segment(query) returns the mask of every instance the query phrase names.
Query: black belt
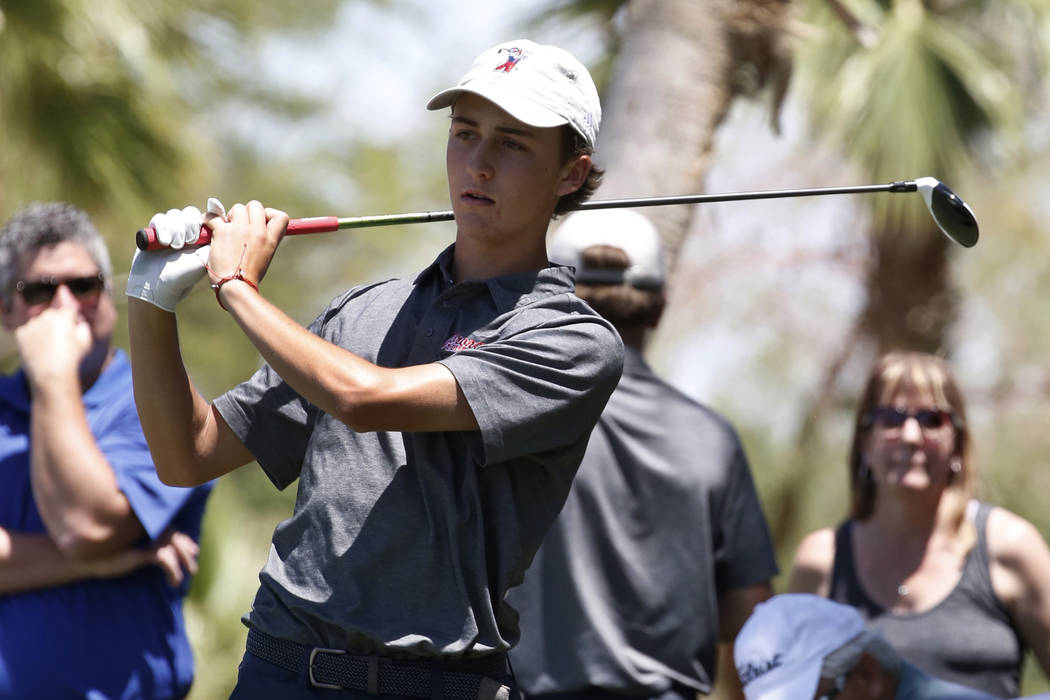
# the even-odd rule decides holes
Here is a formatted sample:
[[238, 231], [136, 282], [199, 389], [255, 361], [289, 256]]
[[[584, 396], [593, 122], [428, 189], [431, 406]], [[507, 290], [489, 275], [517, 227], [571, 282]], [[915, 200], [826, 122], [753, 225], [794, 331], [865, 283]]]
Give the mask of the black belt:
[[505, 654], [495, 654], [483, 658], [444, 662], [397, 660], [371, 655], [355, 655], [342, 650], [313, 647], [277, 638], [250, 627], [247, 637], [246, 649], [250, 654], [298, 674], [306, 667], [310, 685], [322, 688], [351, 690], [376, 695], [399, 695], [428, 698], [432, 696], [432, 685], [436, 680], [441, 683], [441, 696], [457, 700], [501, 700], [509, 697], [509, 688], [500, 681], [509, 674]]

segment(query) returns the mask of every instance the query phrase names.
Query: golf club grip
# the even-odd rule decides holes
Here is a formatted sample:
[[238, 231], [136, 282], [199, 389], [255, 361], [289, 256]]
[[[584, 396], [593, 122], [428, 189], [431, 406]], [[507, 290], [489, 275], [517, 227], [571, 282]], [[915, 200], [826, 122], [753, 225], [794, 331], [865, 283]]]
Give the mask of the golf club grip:
[[[290, 219], [285, 235], [294, 235], [329, 232], [339, 230], [339, 218], [332, 216], [324, 216], [294, 219]], [[148, 226], [136, 232], [136, 246], [141, 250], [157, 250], [167, 247], [157, 241], [156, 232], [153, 226]], [[205, 245], [211, 241], [211, 231], [203, 226], [195, 246]]]

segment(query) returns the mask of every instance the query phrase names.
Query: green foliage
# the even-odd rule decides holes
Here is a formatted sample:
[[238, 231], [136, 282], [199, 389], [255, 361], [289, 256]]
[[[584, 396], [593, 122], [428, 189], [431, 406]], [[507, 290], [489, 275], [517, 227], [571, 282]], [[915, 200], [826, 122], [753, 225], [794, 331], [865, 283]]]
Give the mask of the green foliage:
[[[804, 19], [817, 29], [815, 39], [798, 43], [795, 63], [807, 96], [815, 129], [836, 136], [852, 159], [877, 182], [929, 175], [947, 180], [974, 167], [974, 159], [988, 159], [988, 140], [999, 143], [1001, 152], [1011, 153], [1019, 136], [1025, 114], [1026, 85], [1018, 80], [1031, 65], [1031, 55], [1005, 50], [1002, 25], [993, 33], [986, 22], [1006, 4], [1046, 21], [1050, 11], [1043, 3], [1018, 0], [1008, 3], [926, 3], [919, 0], [853, 0], [843, 4], [860, 26], [852, 30], [829, 9], [829, 0], [809, 0]], [[884, 229], [923, 227], [927, 214], [909, 198], [873, 198], [877, 227]], [[1008, 26], [1019, 31], [1014, 40], [1038, 50], [1047, 42], [1016, 18]]]
[[339, 0], [318, 0], [298, 4], [228, 0], [218, 4], [203, 0], [124, 2], [113, 0], [5, 0], [0, 3], [0, 205], [0, 219], [31, 201], [62, 199], [86, 208], [107, 236], [118, 261], [132, 234], [163, 203], [203, 202], [202, 195], [215, 180], [201, 154], [222, 154], [229, 142], [219, 142], [205, 117], [227, 101], [266, 102], [268, 108], [294, 113], [315, 108], [296, 97], [254, 88], [250, 82], [238, 81], [231, 55], [264, 31], [300, 31], [329, 25]]

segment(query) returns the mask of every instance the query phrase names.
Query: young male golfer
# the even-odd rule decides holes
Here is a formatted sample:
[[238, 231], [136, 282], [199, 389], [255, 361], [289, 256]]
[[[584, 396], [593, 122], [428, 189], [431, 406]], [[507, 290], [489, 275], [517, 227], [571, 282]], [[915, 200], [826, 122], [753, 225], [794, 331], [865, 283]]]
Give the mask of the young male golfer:
[[[455, 243], [417, 276], [354, 288], [334, 299], [306, 330], [267, 301], [260, 285], [289, 217], [254, 201], [207, 217], [214, 236], [210, 247], [136, 254], [128, 284], [132, 360], [137, 403], [159, 474], [170, 484], [204, 483], [255, 459], [279, 489], [299, 479], [295, 513], [276, 528], [253, 608], [244, 618], [250, 633], [233, 698], [316, 698], [324, 688], [341, 698], [376, 696], [482, 698], [517, 694], [504, 654], [518, 639], [517, 614], [503, 601], [506, 590], [518, 583], [565, 498], [592, 429], [621, 373], [623, 349], [616, 331], [574, 296], [572, 272], [548, 263], [544, 237], [551, 217], [589, 195], [598, 181], [590, 159], [601, 115], [597, 94], [587, 70], [564, 50], [521, 40], [501, 44], [482, 53], [457, 85], [432, 97], [428, 109], [452, 108], [446, 159], [451, 200], [458, 227]], [[253, 377], [209, 404], [193, 387], [181, 362], [176, 332], [175, 303], [206, 273], [220, 302], [267, 361]], [[189, 208], [153, 218], [160, 238], [180, 247], [198, 236], [200, 214]]]

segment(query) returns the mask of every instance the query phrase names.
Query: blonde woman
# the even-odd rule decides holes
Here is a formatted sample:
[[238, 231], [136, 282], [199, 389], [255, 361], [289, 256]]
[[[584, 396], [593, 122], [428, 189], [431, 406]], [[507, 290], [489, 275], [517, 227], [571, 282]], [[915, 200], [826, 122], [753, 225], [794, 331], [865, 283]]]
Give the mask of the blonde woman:
[[849, 465], [852, 500], [849, 518], [837, 527], [809, 533], [796, 552], [790, 585], [791, 591], [815, 593], [857, 607], [906, 660], [933, 675], [1003, 697], [1017, 697], [1025, 649], [1031, 649], [1044, 672], [1050, 672], [1050, 551], [1040, 533], [1026, 520], [1006, 510], [974, 499], [975, 472], [970, 458], [971, 444], [963, 397], [947, 364], [940, 357], [919, 353], [891, 353], [882, 357], [872, 370], [858, 410]]

